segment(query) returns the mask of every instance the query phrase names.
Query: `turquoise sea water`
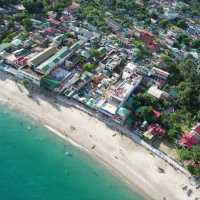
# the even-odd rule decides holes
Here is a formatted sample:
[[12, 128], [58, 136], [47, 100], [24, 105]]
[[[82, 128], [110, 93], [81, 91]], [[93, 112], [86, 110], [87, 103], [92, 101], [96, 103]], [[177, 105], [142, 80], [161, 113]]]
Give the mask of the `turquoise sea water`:
[[82, 152], [81, 152], [71, 145], [66, 143], [46, 130], [30, 120], [28, 120], [20, 114], [9, 111], [7, 108], [0, 106], [0, 199], [5, 200], [143, 200], [138, 195], [129, 190], [127, 186], [120, 182], [118, 178], [114, 177], [105, 169]]

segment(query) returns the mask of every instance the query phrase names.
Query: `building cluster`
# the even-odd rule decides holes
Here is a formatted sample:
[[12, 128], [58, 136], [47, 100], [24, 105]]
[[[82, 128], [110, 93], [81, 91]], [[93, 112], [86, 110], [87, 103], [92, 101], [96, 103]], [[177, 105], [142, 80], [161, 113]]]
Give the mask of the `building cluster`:
[[[148, 95], [160, 100], [170, 100], [174, 98], [171, 94], [165, 91], [164, 87], [170, 75], [163, 67], [160, 57], [160, 53], [166, 48], [171, 49], [178, 57], [192, 52], [182, 51], [173, 47], [173, 45], [177, 40], [180, 30], [175, 30], [161, 31], [157, 34], [154, 34], [155, 30], [150, 28], [145, 29], [140, 23], [131, 28], [123, 28], [111, 18], [107, 18], [106, 21], [109, 31], [105, 33], [98, 31], [96, 27], [85, 21], [77, 20], [72, 13], [77, 9], [78, 5], [73, 5], [63, 11], [59, 18], [54, 11], [48, 12], [48, 17], [41, 20], [35, 19], [31, 19], [33, 29], [26, 35], [18, 34], [9, 42], [0, 44], [0, 69], [12, 74], [19, 79], [25, 80], [31, 83], [49, 90], [57, 95], [62, 95], [64, 99], [70, 98], [122, 125], [127, 125], [129, 122], [134, 123], [132, 118], [135, 110], [127, 105], [130, 100], [137, 96], [138, 92], [145, 89]], [[159, 7], [165, 4], [165, 9], [162, 17], [172, 20], [176, 19], [180, 15], [175, 8], [183, 5], [176, 4], [176, 1], [153, 0], [151, 1]], [[157, 122], [146, 126], [143, 136], [151, 140], [155, 136], [163, 137], [166, 132]], [[189, 28], [185, 31], [193, 37], [199, 38], [200, 27], [193, 22], [189, 22]], [[152, 56], [138, 61], [138, 53], [142, 45]], [[159, 118], [161, 114], [159, 111], [154, 110], [155, 117]], [[135, 44], [132, 40], [141, 42], [141, 45]], [[193, 56], [200, 57], [197, 51]], [[183, 138], [181, 144], [185, 144], [185, 138]], [[152, 6], [152, 11], [157, 12]], [[141, 52], [142, 56], [145, 53]]]

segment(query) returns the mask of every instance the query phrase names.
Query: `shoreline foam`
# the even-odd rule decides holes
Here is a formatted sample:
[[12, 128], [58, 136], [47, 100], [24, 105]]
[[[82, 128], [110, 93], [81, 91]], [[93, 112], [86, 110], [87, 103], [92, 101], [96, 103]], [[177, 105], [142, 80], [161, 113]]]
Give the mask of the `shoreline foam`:
[[89, 150], [85, 148], [83, 148], [85, 147], [77, 143], [73, 140], [62, 133], [58, 131], [50, 126], [46, 124], [46, 125], [43, 126], [48, 129], [48, 130], [52, 132], [62, 139], [68, 142], [82, 151], [87, 152], [89, 152]]

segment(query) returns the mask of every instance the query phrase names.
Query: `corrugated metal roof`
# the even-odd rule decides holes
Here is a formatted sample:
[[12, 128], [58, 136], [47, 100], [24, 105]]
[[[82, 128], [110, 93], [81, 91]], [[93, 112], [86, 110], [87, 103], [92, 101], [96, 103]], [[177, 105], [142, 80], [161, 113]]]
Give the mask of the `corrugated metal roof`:
[[37, 70], [42, 71], [44, 73], [45, 73], [49, 70], [51, 70], [57, 63], [58, 65], [60, 61], [61, 62], [70, 52], [70, 51], [67, 47], [63, 47], [62, 49], [58, 51], [55, 55], [51, 57], [43, 63], [37, 67]]

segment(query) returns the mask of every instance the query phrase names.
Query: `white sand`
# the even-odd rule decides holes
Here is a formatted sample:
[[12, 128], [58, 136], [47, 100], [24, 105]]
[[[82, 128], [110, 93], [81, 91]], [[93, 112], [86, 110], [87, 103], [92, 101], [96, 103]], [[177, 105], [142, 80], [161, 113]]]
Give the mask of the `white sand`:
[[[45, 125], [58, 135], [66, 137], [67, 133], [67, 140], [82, 150], [87, 152], [110, 168], [113, 173], [119, 176], [133, 188], [138, 191], [139, 190], [144, 193], [148, 200], [152, 199], [159, 200], [163, 200], [164, 196], [167, 200], [195, 200], [195, 197], [200, 197], [200, 193], [188, 179], [186, 176], [176, 171], [162, 160], [152, 155], [146, 150], [129, 139], [110, 129], [102, 122], [76, 109], [55, 104], [52, 100], [47, 101], [44, 96], [36, 94], [33, 95], [33, 99], [27, 97], [27, 91], [21, 86], [17, 86], [16, 83], [8, 79], [4, 80], [0, 80], [0, 101], [7, 104], [12, 108], [20, 111], [41, 122], [45, 127]], [[181, 188], [188, 184], [188, 188], [193, 190], [192, 196], [188, 197], [187, 192]], [[165, 169], [165, 173], [158, 173], [158, 167]]]

